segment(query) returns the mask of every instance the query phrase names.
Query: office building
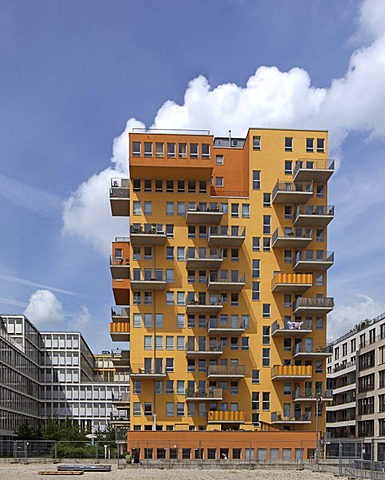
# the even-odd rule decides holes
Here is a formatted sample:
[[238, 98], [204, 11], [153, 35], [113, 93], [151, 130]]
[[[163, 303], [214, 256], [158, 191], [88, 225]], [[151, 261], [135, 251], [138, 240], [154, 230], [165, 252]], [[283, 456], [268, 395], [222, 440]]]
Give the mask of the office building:
[[113, 339], [130, 342], [116, 362], [130, 368], [130, 429], [136, 432], [150, 430], [231, 430], [280, 429], [294, 431], [315, 431], [317, 410], [319, 431], [325, 431], [325, 402], [317, 405], [317, 397], [326, 398], [326, 317], [333, 307], [333, 299], [327, 296], [327, 271], [333, 263], [333, 254], [327, 250], [327, 226], [334, 216], [334, 208], [328, 204], [327, 183], [334, 170], [334, 163], [328, 159], [327, 132], [250, 128], [245, 138], [215, 137], [206, 131], [135, 131], [129, 135], [129, 179], [113, 178], [110, 191], [112, 215], [127, 217], [127, 237], [114, 239], [110, 264], [114, 300], [110, 330]]

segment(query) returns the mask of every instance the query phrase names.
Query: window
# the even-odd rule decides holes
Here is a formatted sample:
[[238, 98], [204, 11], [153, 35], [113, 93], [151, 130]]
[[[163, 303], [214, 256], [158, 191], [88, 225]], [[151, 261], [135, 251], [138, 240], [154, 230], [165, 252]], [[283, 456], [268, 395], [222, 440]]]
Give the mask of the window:
[[166, 336], [166, 350], [174, 350], [174, 337], [172, 336]]
[[219, 165], [224, 165], [224, 159], [223, 155], [216, 155], [216, 164]]
[[206, 194], [207, 192], [207, 185], [206, 181], [199, 181], [199, 193], [202, 194]]
[[166, 373], [169, 372], [174, 372], [174, 358], [166, 358]]
[[134, 395], [135, 394], [141, 394], [142, 391], [141, 386], [141, 382], [136, 380], [136, 381], [133, 382]]
[[141, 215], [141, 202], [139, 201], [133, 201], [133, 215]]
[[262, 359], [262, 363], [263, 367], [270, 367], [270, 349], [268, 348], [263, 348], [262, 351], [263, 354]]
[[156, 145], [156, 157], [160, 158], [163, 157], [164, 157], [164, 144], [160, 142], [157, 142]]
[[293, 151], [293, 138], [291, 137], [285, 137], [285, 151]]
[[144, 249], [144, 260], [151, 260], [152, 258], [152, 247], [145, 246]]
[[[144, 304], [147, 305], [152, 305], [152, 293], [151, 291], [149, 292], [144, 292]], [[145, 314], [148, 315], [152, 315], [150, 314]]]
[[262, 395], [262, 409], [265, 411], [270, 410], [270, 392], [263, 392]]
[[185, 181], [183, 180], [178, 180], [177, 183], [177, 192], [180, 193], [185, 193]]
[[166, 402], [166, 416], [174, 416], [174, 404], [170, 402]]
[[321, 242], [325, 241], [324, 240], [324, 234], [323, 229], [317, 229], [316, 232], [316, 241]]
[[174, 181], [172, 180], [166, 180], [166, 192], [169, 193], [173, 193], [174, 191]]
[[133, 142], [132, 145], [132, 153], [133, 157], [140, 157], [141, 155], [141, 143], [139, 142]]
[[269, 193], [264, 193], [263, 196], [263, 206], [266, 207], [271, 207], [271, 194]]
[[163, 313], [155, 313], [155, 324], [156, 328], [163, 328]]
[[270, 343], [270, 326], [263, 326], [263, 333], [262, 340], [263, 345], [269, 345]]
[[260, 260], [258, 259], [253, 259], [252, 262], [252, 278], [260, 278]]
[[255, 251], [260, 251], [260, 237], [253, 237], [252, 240], [252, 250]]
[[139, 313], [134, 313], [133, 316], [133, 327], [136, 328], [141, 328], [141, 323], [142, 325], [141, 318], [141, 314]]
[[237, 217], [235, 218], [239, 217], [239, 204], [236, 204], [232, 203], [231, 206], [231, 216], [233, 217]]
[[252, 300], [255, 301], [259, 301], [260, 299], [260, 282], [254, 281], [252, 283]]
[[313, 152], [314, 150], [314, 138], [306, 138], [306, 152]]
[[152, 190], [152, 180], [150, 179], [145, 179], [144, 182], [144, 191], [147, 192], [151, 192]]
[[174, 247], [171, 247], [167, 246], [166, 249], [166, 260], [173, 260], [174, 258]]
[[216, 187], [223, 187], [224, 185], [224, 178], [222, 177], [215, 177], [215, 183]]
[[185, 318], [184, 314], [177, 314], [177, 328], [184, 328], [185, 326]]
[[190, 146], [190, 158], [198, 158], [198, 144], [194, 143], [191, 143]]
[[152, 328], [152, 314], [150, 313], [145, 313], [144, 316], [144, 327], [147, 328]]
[[174, 202], [166, 202], [166, 214], [167, 216], [171, 216], [174, 215]]
[[174, 283], [174, 269], [166, 269], [166, 283]]
[[293, 162], [289, 160], [285, 160], [284, 171], [285, 175], [292, 175], [293, 171]]
[[145, 201], [144, 204], [144, 215], [152, 215], [152, 201]]
[[141, 248], [138, 246], [134, 246], [133, 249], [133, 259], [137, 261], [141, 260]]
[[245, 351], [249, 350], [249, 337], [241, 337], [241, 350]]
[[133, 179], [133, 191], [136, 192], [140, 192], [141, 188], [141, 180], [139, 179]]
[[133, 415], [136, 416], [141, 416], [141, 403], [139, 402], [134, 402], [133, 405]]
[[152, 350], [152, 336], [144, 336], [144, 349], [147, 350]]
[[263, 218], [263, 232], [266, 236], [266, 234], [271, 234], [271, 216], [269, 215], [264, 215]]
[[231, 260], [232, 262], [236, 262], [239, 261], [239, 249], [237, 248], [232, 248], [231, 251]]
[[188, 225], [188, 238], [195, 238], [196, 236], [195, 229], [195, 225]]
[[178, 144], [178, 157], [181, 158], [187, 158], [187, 144], [183, 143], [179, 143], [181, 144]]
[[250, 218], [250, 204], [242, 204], [242, 217], [245, 218]]
[[138, 292], [134, 292], [133, 304], [136, 305], [140, 305], [141, 303], [141, 292], [137, 291]]
[[175, 143], [167, 143], [167, 154], [168, 158], [175, 158]]
[[271, 249], [271, 239], [268, 237], [264, 237], [263, 240], [263, 251], [270, 251]]
[[323, 286], [324, 282], [324, 277], [323, 273], [316, 273], [315, 276], [315, 282], [316, 286]]
[[285, 219], [291, 219], [292, 217], [292, 207], [287, 205], [285, 205], [284, 211], [284, 215]]
[[252, 373], [252, 384], [259, 384], [260, 382], [260, 370], [254, 370], [253, 368]]
[[253, 174], [253, 190], [259, 190], [261, 187], [261, 182], [260, 177], [261, 177], [260, 173], [262, 172], [258, 171], [255, 171], [254, 169]]
[[291, 351], [292, 345], [291, 338], [284, 338], [283, 346], [283, 350], [286, 351]]
[[159, 394], [159, 395], [163, 393], [163, 382], [159, 381], [155, 381], [155, 394]]
[[[185, 341], [184, 336], [177, 336], [177, 349], [178, 351], [183, 350], [185, 350]], [[184, 323], [184, 318], [183, 320], [183, 325]], [[177, 327], [180, 328], [184, 328], [182, 327]]]
[[144, 142], [144, 156], [147, 157], [152, 157], [152, 149], [153, 147], [151, 142]]
[[324, 198], [325, 194], [325, 190], [324, 185], [317, 185], [316, 188], [316, 194], [317, 198]]
[[321, 138], [317, 138], [317, 152], [324, 152], [325, 150], [325, 139]]
[[263, 304], [263, 318], [270, 318], [271, 314], [271, 308], [270, 304]]
[[183, 291], [178, 291], [177, 294], [177, 305], [181, 305], [181, 306], [185, 304], [185, 292]]
[[177, 416], [184, 416], [185, 405], [184, 402], [177, 402]]
[[259, 136], [253, 136], [253, 150], [260, 150], [261, 148], [261, 137]]
[[201, 149], [202, 147], [202, 158], [210, 158], [210, 145], [208, 144], [202, 144]]

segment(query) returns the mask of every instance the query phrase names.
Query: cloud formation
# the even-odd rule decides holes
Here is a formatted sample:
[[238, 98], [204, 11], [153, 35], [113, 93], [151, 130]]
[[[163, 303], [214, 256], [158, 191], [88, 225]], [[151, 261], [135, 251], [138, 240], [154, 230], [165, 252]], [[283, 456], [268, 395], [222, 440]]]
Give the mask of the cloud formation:
[[60, 324], [62, 324], [64, 320], [64, 315], [62, 305], [60, 302], [52, 292], [48, 290], [38, 290], [30, 296], [28, 305], [23, 313], [40, 329], [43, 328], [56, 328], [60, 329]]

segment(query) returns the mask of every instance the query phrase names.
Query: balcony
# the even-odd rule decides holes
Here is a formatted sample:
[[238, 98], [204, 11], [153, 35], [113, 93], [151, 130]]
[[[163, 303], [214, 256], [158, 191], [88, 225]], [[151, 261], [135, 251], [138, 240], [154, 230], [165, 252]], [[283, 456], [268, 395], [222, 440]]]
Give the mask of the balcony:
[[287, 337], [298, 338], [303, 337], [312, 332], [312, 326], [310, 321], [301, 322], [295, 321], [284, 321], [282, 327], [278, 320], [276, 320], [272, 325], [272, 334], [271, 332], [272, 337], [282, 337], [289, 338]]
[[328, 270], [334, 263], [334, 252], [326, 252], [320, 251], [304, 250], [306, 251], [297, 252], [293, 260], [293, 269], [296, 271], [312, 271], [316, 272]]
[[211, 226], [208, 233], [208, 245], [211, 247], [219, 247], [223, 248], [230, 247], [237, 248], [241, 247], [245, 239], [246, 233], [246, 228], [221, 226]]
[[309, 344], [303, 343], [299, 343], [294, 346], [292, 350], [294, 359], [315, 360], [321, 360], [327, 358], [331, 355], [331, 351], [329, 347], [325, 345]]
[[245, 411], [217, 411], [209, 410], [207, 418], [207, 424], [219, 424], [226, 423], [235, 424], [233, 423], [241, 424], [245, 423]]
[[185, 258], [186, 262], [186, 269], [218, 270], [223, 262], [223, 255], [222, 250], [218, 251], [214, 248], [213, 251], [208, 253], [200, 251], [200, 254], [196, 255], [197, 252], [193, 251], [188, 251]]
[[130, 408], [130, 393], [124, 393], [117, 399], [113, 399], [112, 402], [115, 408], [119, 410], [126, 410]]
[[321, 205], [315, 206], [309, 205], [298, 207], [297, 208], [294, 213], [293, 218], [293, 225], [297, 227], [298, 226], [311, 227], [323, 228], [327, 226], [331, 221], [334, 217], [334, 206]]
[[223, 353], [223, 347], [219, 342], [213, 341], [201, 343], [196, 344], [195, 341], [188, 341], [185, 346], [185, 352], [186, 358], [219, 358]]
[[223, 390], [220, 388], [209, 388], [211, 389], [202, 390], [200, 389], [195, 392], [188, 390], [185, 391], [185, 397], [186, 401], [195, 402], [201, 402], [206, 401], [210, 402], [221, 401], [223, 400]]
[[161, 269], [152, 270], [148, 269], [141, 271], [135, 268], [133, 278], [130, 283], [131, 290], [135, 291], [142, 290], [165, 290], [167, 283], [166, 276], [166, 272]]
[[236, 379], [243, 379], [245, 376], [245, 366], [241, 365], [210, 365], [208, 368], [208, 373], [207, 378], [211, 380], [211, 379], [215, 380]]
[[295, 402], [302, 402], [317, 401], [317, 399], [321, 399], [323, 401], [328, 401], [328, 402], [333, 400], [333, 390], [326, 390], [322, 392], [318, 392], [313, 390], [306, 390], [302, 391], [298, 389], [292, 392], [292, 400]]
[[129, 322], [115, 321], [117, 322], [111, 322], [110, 325], [110, 335], [112, 340], [115, 341], [129, 341], [130, 339], [130, 326]]
[[305, 183], [277, 182], [273, 189], [272, 194], [272, 203], [295, 204], [304, 204], [313, 197], [313, 183]]
[[128, 372], [130, 369], [130, 351], [128, 350], [123, 350], [117, 349], [111, 351], [112, 361], [116, 370], [117, 371], [121, 371]]
[[308, 244], [312, 241], [313, 237], [313, 232], [311, 228], [304, 228], [299, 227], [295, 228], [277, 228], [272, 236], [272, 248], [281, 248], [301, 250], [307, 247]]
[[127, 305], [129, 304], [129, 300], [130, 280], [128, 279], [113, 279], [112, 282], [112, 287], [115, 303], [117, 305]]
[[325, 315], [329, 313], [333, 310], [334, 306], [334, 299], [326, 297], [300, 297], [295, 300], [293, 308], [293, 313], [296, 315]]
[[132, 245], [165, 245], [167, 239], [165, 230], [164, 225], [160, 224], [132, 224], [130, 227], [130, 240]]
[[223, 307], [223, 304], [219, 302], [211, 303], [207, 303], [196, 300], [197, 301], [192, 300], [186, 304], [186, 313], [189, 314], [212, 314], [212, 315], [220, 313]]
[[209, 291], [232, 292], [238, 292], [242, 290], [245, 285], [245, 274], [241, 274], [236, 271], [232, 271], [229, 278], [227, 271], [220, 271], [218, 272], [210, 272], [207, 278], [207, 287]]
[[271, 380], [282, 380], [286, 381], [293, 380], [300, 380], [305, 379], [312, 378], [312, 366], [292, 365], [273, 365], [271, 372]]
[[272, 412], [271, 415], [271, 423], [274, 424], [309, 424], [311, 423], [311, 419], [312, 417], [311, 412], [307, 412], [303, 414], [296, 414], [293, 416], [287, 416], [282, 412]]
[[238, 336], [242, 334], [245, 330], [245, 326], [244, 326], [243, 322], [239, 321], [230, 325], [226, 324], [221, 324], [217, 318], [213, 318], [208, 320], [207, 327], [207, 331], [208, 335], [223, 336]]
[[110, 195], [110, 199], [111, 211], [113, 216], [129, 216], [129, 200], [130, 196], [129, 185], [129, 179], [125, 178], [112, 178], [111, 181]]
[[301, 159], [296, 162], [293, 174], [294, 181], [304, 182], [308, 182], [312, 181], [316, 183], [326, 183], [334, 172], [334, 160], [327, 159], [311, 160]]
[[196, 225], [218, 225], [221, 221], [223, 216], [223, 212], [221, 211], [221, 207], [219, 203], [213, 203], [207, 204], [201, 203], [197, 205], [193, 203], [187, 205], [186, 222], [187, 224]]
[[129, 279], [130, 271], [130, 262], [129, 258], [118, 258], [111, 256], [110, 257], [110, 268], [111, 274], [113, 279]]
[[115, 306], [111, 308], [111, 318], [113, 322], [118, 321], [129, 321], [129, 316], [130, 308], [128, 307], [121, 307]]
[[306, 291], [313, 286], [313, 274], [282, 273], [278, 273], [273, 277], [271, 286], [272, 292], [277, 293], [302, 293]]
[[130, 377], [135, 380], [158, 379], [162, 379], [166, 378], [167, 374], [166, 369], [161, 366], [153, 368], [151, 366], [141, 365], [133, 365], [131, 370]]

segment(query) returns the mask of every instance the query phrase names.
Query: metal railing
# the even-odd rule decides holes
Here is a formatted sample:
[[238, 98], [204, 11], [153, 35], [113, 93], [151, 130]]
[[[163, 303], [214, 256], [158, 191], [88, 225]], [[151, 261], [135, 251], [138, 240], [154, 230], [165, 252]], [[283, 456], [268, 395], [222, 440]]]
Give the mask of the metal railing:
[[301, 169], [316, 170], [329, 170], [334, 171], [334, 166], [335, 164], [334, 160], [328, 159], [322, 160], [324, 159], [312, 160], [300, 159], [296, 162], [293, 174], [295, 176], [297, 172]]
[[300, 297], [295, 300], [295, 301], [293, 305], [293, 311], [300, 307], [315, 308], [333, 308], [334, 306], [334, 299], [329, 297]]

